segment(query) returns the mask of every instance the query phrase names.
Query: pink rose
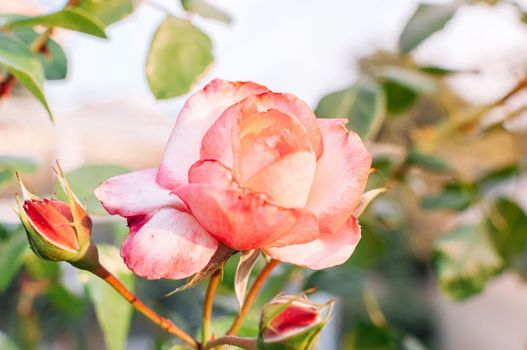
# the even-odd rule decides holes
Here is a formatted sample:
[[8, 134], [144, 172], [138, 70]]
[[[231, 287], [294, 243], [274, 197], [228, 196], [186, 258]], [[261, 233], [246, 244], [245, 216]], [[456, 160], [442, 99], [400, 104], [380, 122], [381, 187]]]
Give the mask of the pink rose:
[[131, 233], [122, 246], [121, 253], [127, 265], [137, 274], [149, 279], [163, 278], [178, 279], [190, 276], [205, 267], [221, 243], [236, 250], [261, 249], [272, 258], [315, 269], [321, 269], [343, 263], [349, 258], [360, 238], [360, 228], [353, 214], [361, 199], [367, 180], [372, 159], [357, 134], [345, 130], [346, 119], [317, 119], [307, 104], [290, 94], [275, 93], [260, 85], [250, 82], [233, 82], [214, 80], [188, 99], [181, 111], [167, 145], [160, 167], [109, 178], [97, 188], [96, 195], [108, 212], [128, 218]]

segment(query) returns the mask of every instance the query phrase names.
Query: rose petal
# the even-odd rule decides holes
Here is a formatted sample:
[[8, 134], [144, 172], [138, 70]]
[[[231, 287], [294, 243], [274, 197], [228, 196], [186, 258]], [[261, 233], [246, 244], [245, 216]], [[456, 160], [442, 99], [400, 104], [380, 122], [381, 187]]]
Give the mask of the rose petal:
[[148, 170], [139, 171], [113, 177], [107, 180], [97, 187], [95, 191], [96, 196], [107, 211], [112, 215], [117, 214], [124, 217], [140, 215], [145, 215], [151, 211], [165, 206], [169, 206], [177, 208], [183, 208], [184, 204], [168, 190], [160, 186], [156, 181], [156, 169], [146, 169]]
[[158, 171], [157, 180], [163, 186], [171, 189], [182, 183], [187, 183], [187, 172], [191, 165], [200, 159], [200, 153], [201, 141], [206, 132], [219, 116], [223, 113], [225, 109], [248, 96], [268, 91], [266, 87], [250, 82], [232, 82], [216, 79], [211, 82], [202, 89], [189, 98], [181, 110], [164, 152], [163, 158]]
[[295, 95], [269, 92], [250, 96], [227, 109], [210, 128], [203, 138], [201, 152], [201, 159], [215, 159], [230, 167], [232, 164], [232, 129], [239, 123], [257, 113], [265, 112], [271, 110], [276, 110], [295, 118], [303, 125], [306, 130], [312, 146], [318, 158], [322, 153], [323, 148], [322, 139], [315, 115], [307, 104], [294, 96]]
[[316, 171], [312, 187], [305, 207], [316, 214], [321, 225], [321, 232], [334, 232], [351, 216], [354, 210], [359, 204], [366, 185], [371, 164], [371, 156], [366, 149], [358, 135], [345, 129], [345, 119], [318, 119], [324, 142], [324, 153], [317, 163]]
[[317, 270], [339, 265], [347, 261], [352, 254], [360, 239], [360, 227], [354, 217], [350, 217], [346, 224], [335, 233], [324, 233], [317, 239], [311, 242], [305, 244], [301, 244], [278, 248], [269, 248], [265, 250], [266, 253], [277, 260], [288, 262], [297, 265]]
[[203, 229], [190, 214], [171, 208], [163, 208], [154, 213], [136, 232], [131, 233], [122, 246], [121, 253], [127, 266], [135, 273], [147, 279], [157, 279], [161, 278], [176, 279], [184, 278], [196, 273], [205, 267], [215, 252], [219, 243]]
[[234, 179], [230, 170], [220, 163], [214, 160], [201, 160], [193, 164], [188, 173], [189, 183], [201, 183], [211, 185], [215, 187], [226, 189], [238, 189], [239, 187]]
[[288, 209], [280, 207], [270, 202], [264, 194], [243, 190], [222, 189], [205, 184], [190, 184], [177, 187], [174, 191], [188, 206], [192, 214], [201, 225], [218, 240], [230, 247], [237, 250], [247, 250], [270, 246], [281, 246], [308, 242], [318, 237], [318, 224], [314, 215], [302, 209]]
[[242, 184], [260, 170], [283, 157], [292, 153], [303, 150], [313, 150], [305, 127], [295, 118], [287, 114], [281, 112], [274, 109], [271, 109], [265, 112], [259, 112], [252, 115], [241, 120], [236, 124], [231, 132], [232, 138], [233, 169], [235, 178]]
[[306, 203], [312, 184], [315, 173], [316, 163], [316, 156], [314, 152], [308, 151], [300, 151], [286, 156], [261, 170], [257, 173], [244, 184], [244, 188], [248, 188], [258, 192], [262, 192], [269, 196], [272, 200], [281, 206], [286, 207], [303, 207]]

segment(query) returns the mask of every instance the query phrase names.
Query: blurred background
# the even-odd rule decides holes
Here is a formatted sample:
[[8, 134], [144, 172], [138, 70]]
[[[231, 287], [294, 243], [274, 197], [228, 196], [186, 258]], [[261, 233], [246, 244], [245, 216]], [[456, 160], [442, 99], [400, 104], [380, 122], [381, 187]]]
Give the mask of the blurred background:
[[[56, 121], [53, 125], [41, 104], [19, 83], [0, 99], [0, 349], [169, 349], [175, 342], [152, 326], [100, 284], [66, 265], [41, 262], [28, 250], [14, 211], [14, 172], [19, 170], [32, 192], [59, 196], [51, 167], [57, 158], [63, 165], [75, 190], [86, 200], [95, 222], [94, 239], [104, 245], [104, 257], [136, 293], [190, 332], [198, 332], [204, 287], [162, 298], [181, 283], [172, 281], [147, 281], [133, 277], [120, 260], [118, 248], [128, 231], [122, 219], [107, 216], [91, 193], [98, 183], [111, 176], [157, 165], [180, 108], [188, 96], [213, 78], [256, 81], [278, 92], [292, 92], [312, 106], [318, 117], [349, 117], [349, 127], [361, 134], [374, 157], [374, 169], [368, 188], [386, 187], [388, 191], [377, 198], [361, 219], [363, 238], [351, 260], [343, 266], [316, 272], [283, 265], [273, 275], [259, 300], [260, 305], [281, 290], [294, 293], [313, 287], [318, 289], [315, 298], [322, 301], [336, 296], [335, 314], [319, 345], [320, 350], [442, 349], [519, 350], [527, 348], [527, 264], [527, 183], [525, 176], [527, 117], [527, 1], [493, 1], [341, 0], [207, 1], [215, 9], [189, 6], [200, 1], [138, 0], [116, 20], [104, 21], [107, 40], [60, 28], [53, 30], [53, 38], [63, 49], [67, 58], [65, 78], [52, 79], [46, 70], [45, 94]], [[153, 86], [151, 41], [166, 15], [187, 18], [211, 39], [213, 61], [182, 90], [163, 98]], [[0, 33], [16, 31], [7, 14], [36, 16], [62, 10], [65, 0], [0, 0]], [[227, 328], [237, 308], [232, 287], [236, 260], [227, 265], [213, 324], [218, 335]], [[258, 305], [241, 335], [255, 335]], [[123, 2], [89, 0], [85, 11]], [[0, 65], [0, 76], [4, 81], [10, 72]]]

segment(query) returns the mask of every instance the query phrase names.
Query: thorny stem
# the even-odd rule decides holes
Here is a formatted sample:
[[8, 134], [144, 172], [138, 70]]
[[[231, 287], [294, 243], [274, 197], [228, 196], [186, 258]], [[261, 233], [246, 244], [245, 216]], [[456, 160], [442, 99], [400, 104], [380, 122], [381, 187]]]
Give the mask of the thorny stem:
[[171, 321], [159, 315], [141, 301], [131, 292], [112, 274], [100, 264], [91, 272], [105, 281], [111, 286], [133, 306], [136, 310], [140, 312], [148, 318], [154, 323], [169, 333], [175, 335], [187, 344], [196, 349], [199, 349], [199, 344], [195, 339], [179, 328]]
[[256, 339], [238, 337], [234, 336], [224, 336], [213, 340], [209, 341], [206, 346], [203, 347], [203, 350], [212, 349], [217, 346], [222, 345], [231, 345], [236, 346], [243, 349], [250, 350], [257, 350]]
[[262, 270], [257, 277], [248, 293], [242, 306], [239, 313], [235, 319], [232, 325], [226, 335], [232, 336], [236, 335], [240, 328], [244, 320], [255, 300], [263, 284], [271, 272], [271, 271], [281, 262], [272, 258], [265, 266]]
[[202, 337], [201, 339], [202, 343], [202, 347], [206, 347], [208, 341], [210, 336], [210, 328], [212, 316], [212, 310], [215, 296], [218, 285], [221, 280], [222, 272], [220, 268], [217, 271], [213, 273], [210, 279], [208, 287], [206, 292], [203, 309], [202, 322]]

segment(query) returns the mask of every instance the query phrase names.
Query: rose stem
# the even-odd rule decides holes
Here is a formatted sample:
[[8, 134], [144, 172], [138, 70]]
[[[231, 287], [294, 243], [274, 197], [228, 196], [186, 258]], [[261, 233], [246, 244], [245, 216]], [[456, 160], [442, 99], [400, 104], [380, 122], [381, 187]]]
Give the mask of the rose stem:
[[222, 345], [231, 345], [248, 350], [256, 350], [257, 348], [255, 339], [248, 338], [244, 338], [233, 336], [225, 336], [209, 341], [206, 346], [203, 347], [203, 350], [211, 349], [217, 346]]
[[271, 259], [265, 266], [259, 274], [256, 279], [254, 283], [249, 291], [241, 308], [239, 313], [235, 319], [232, 325], [227, 333], [227, 335], [231, 336], [236, 335], [240, 328], [243, 321], [250, 309], [256, 298], [259, 291], [263, 285], [263, 284], [271, 272], [280, 262], [279, 260]]
[[222, 273], [221, 269], [219, 269], [213, 273], [210, 279], [208, 287], [206, 292], [203, 309], [202, 322], [202, 346], [205, 347], [209, 339], [210, 333], [210, 329], [214, 299], [218, 285], [221, 280]]
[[154, 323], [169, 333], [178, 337], [186, 343], [196, 349], [200, 346], [199, 345], [196, 340], [179, 328], [171, 321], [159, 315], [141, 301], [131, 292], [113, 275], [104, 267], [100, 264], [91, 272], [105, 281], [127, 300], [136, 310], [140, 312], [148, 318]]

